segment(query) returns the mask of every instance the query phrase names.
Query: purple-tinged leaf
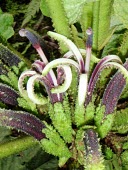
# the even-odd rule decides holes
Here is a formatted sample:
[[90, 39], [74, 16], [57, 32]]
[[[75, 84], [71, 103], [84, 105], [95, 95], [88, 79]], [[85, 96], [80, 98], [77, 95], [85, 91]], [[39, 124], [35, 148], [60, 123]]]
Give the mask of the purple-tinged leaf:
[[3, 62], [0, 61], [0, 75], [7, 75], [8, 71]]
[[97, 157], [99, 157], [100, 156], [98, 142], [98, 137], [95, 131], [93, 130], [95, 129], [89, 129], [85, 131], [84, 138], [84, 142], [86, 150], [86, 155], [93, 154], [92, 156]]
[[103, 170], [104, 169], [103, 160], [101, 152], [101, 149], [99, 143], [98, 136], [94, 129], [89, 129], [85, 131], [84, 138], [85, 149], [86, 153], [85, 151], [86, 155], [86, 163], [85, 165], [87, 169], [96, 169], [96, 167], [100, 167], [101, 170]]
[[[104, 106], [105, 104], [105, 114], [109, 114], [113, 112], [116, 106], [120, 96], [126, 84], [126, 81], [123, 75], [119, 72], [118, 71], [110, 81], [109, 84], [108, 84], [103, 96], [102, 103]], [[128, 59], [124, 64], [123, 66], [128, 70]]]
[[18, 105], [17, 99], [19, 96], [17, 92], [15, 90], [8, 86], [4, 84], [0, 83], [0, 101], [1, 101], [6, 104], [14, 106]]
[[[95, 75], [91, 84], [88, 85], [88, 92], [87, 92], [87, 96], [85, 101], [85, 106], [87, 106], [89, 104], [89, 102], [91, 102], [92, 99], [93, 92], [97, 82], [97, 83], [98, 79], [103, 69], [107, 68], [107, 67], [110, 67], [108, 65], [105, 65], [99, 69]], [[111, 66], [110, 66], [111, 67]]]
[[10, 110], [0, 109], [0, 126], [8, 127], [10, 128], [14, 128], [27, 134], [32, 136], [38, 140], [42, 140], [41, 139], [45, 138], [45, 134], [42, 133], [42, 129], [46, 127], [45, 126], [40, 119], [39, 119], [33, 115], [30, 114], [26, 112], [20, 111], [14, 111]]
[[1, 60], [3, 60], [5, 64], [7, 64], [9, 66], [15, 66], [13, 65], [17, 66], [18, 66], [18, 65], [21, 61], [21, 60], [17, 55], [12, 52], [7, 48], [1, 44], [0, 45], [0, 56]]

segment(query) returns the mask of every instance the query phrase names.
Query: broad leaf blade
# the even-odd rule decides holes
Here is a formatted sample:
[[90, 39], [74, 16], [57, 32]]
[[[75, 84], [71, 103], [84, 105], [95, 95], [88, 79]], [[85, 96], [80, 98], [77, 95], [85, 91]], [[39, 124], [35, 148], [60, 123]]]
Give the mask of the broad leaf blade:
[[114, 0], [114, 11], [116, 15], [126, 28], [128, 28], [128, 9], [127, 11], [128, 7], [128, 0]]
[[11, 37], [14, 35], [14, 31], [12, 26], [13, 24], [13, 16], [11, 14], [5, 13], [0, 13], [0, 24], [1, 22], [0, 27], [0, 36], [3, 41], [5, 40], [6, 41]]

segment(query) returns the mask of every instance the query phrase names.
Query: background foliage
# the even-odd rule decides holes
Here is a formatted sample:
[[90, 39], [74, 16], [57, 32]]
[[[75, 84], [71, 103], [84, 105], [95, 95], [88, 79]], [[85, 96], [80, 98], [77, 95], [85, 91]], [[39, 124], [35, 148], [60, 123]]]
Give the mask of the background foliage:
[[[19, 76], [22, 71], [30, 67], [31, 62], [38, 58], [35, 53], [35, 51], [28, 42], [27, 40], [21, 39], [17, 32], [24, 27], [29, 27], [40, 34], [47, 44], [50, 52], [50, 56], [49, 60], [60, 57], [61, 55], [58, 49], [58, 44], [47, 35], [47, 30], [54, 30], [59, 33], [61, 33], [72, 39], [80, 48], [84, 48], [86, 39], [85, 32], [88, 27], [92, 27], [94, 32], [93, 50], [94, 54], [101, 58], [106, 55], [111, 54], [118, 54], [124, 62], [126, 60], [128, 53], [128, 17], [127, 13], [128, 0], [110, 0], [106, 1], [100, 0], [73, 0], [69, 1], [67, 0], [57, 1], [58, 10], [56, 10], [57, 6], [51, 5], [52, 1], [50, 0], [23, 0], [22, 2], [14, 0], [0, 0], [0, 42], [5, 45], [23, 59], [25, 65], [17, 70], [1, 59], [0, 64], [0, 68], [2, 68], [0, 78], [0, 82], [7, 84], [17, 90], [17, 86], [16, 85], [17, 81], [9, 83], [9, 77], [13, 78]], [[104, 153], [106, 160], [106, 166], [108, 170], [128, 170], [128, 142], [127, 135], [128, 129], [127, 122], [127, 101], [128, 97], [127, 92], [127, 85], [117, 105], [117, 115], [118, 123], [114, 125], [113, 131], [117, 130], [120, 134], [112, 134], [101, 142], [105, 143]], [[38, 145], [16, 154], [10, 156], [6, 158], [0, 159], [0, 169], [3, 170], [7, 169], [36, 170], [58, 169], [58, 162], [57, 158], [45, 153]], [[1, 143], [24, 136], [25, 135], [15, 130], [9, 130], [0, 126], [0, 139]], [[98, 91], [101, 96], [108, 78], [105, 71], [101, 74], [105, 75], [99, 81], [97, 87]], [[17, 109], [29, 110], [35, 114], [37, 114], [36, 106], [30, 104], [23, 106], [26, 101], [21, 101], [24, 103], [14, 109]], [[0, 104], [2, 108], [13, 109], [14, 108], [1, 102]], [[66, 50], [61, 43], [61, 54]], [[6, 76], [6, 80], [3, 81], [3, 75]], [[112, 143], [107, 140], [111, 138]], [[123, 126], [119, 122], [124, 122]], [[2, 65], [6, 65], [3, 69]], [[108, 147], [105, 146], [107, 142]], [[19, 53], [15, 51], [16, 49]]]

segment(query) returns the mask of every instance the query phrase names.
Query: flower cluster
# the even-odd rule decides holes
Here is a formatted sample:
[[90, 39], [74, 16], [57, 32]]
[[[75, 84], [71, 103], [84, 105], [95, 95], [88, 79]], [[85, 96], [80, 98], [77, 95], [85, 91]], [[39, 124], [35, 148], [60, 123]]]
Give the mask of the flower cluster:
[[[37, 81], [44, 85], [48, 94], [49, 97], [52, 103], [54, 103], [58, 101], [62, 101], [64, 92], [66, 92], [69, 88], [71, 84], [72, 80], [72, 71], [71, 66], [72, 66], [76, 69], [78, 76], [78, 100], [79, 106], [86, 104], [90, 102], [95, 85], [98, 78], [102, 70], [107, 67], [115, 67], [120, 69], [123, 73], [123, 74], [127, 75], [127, 70], [121, 65], [122, 63], [121, 59], [118, 56], [114, 55], [109, 55], [100, 60], [95, 57], [95, 56], [91, 54], [92, 42], [93, 33], [91, 28], [89, 28], [86, 32], [88, 37], [86, 43], [86, 50], [77, 48], [77, 46], [70, 40], [64, 36], [54, 32], [48, 32], [49, 35], [59, 41], [61, 41], [67, 46], [69, 50], [62, 58], [56, 59], [50, 62], [49, 63], [41, 47], [40, 42], [38, 37], [28, 30], [24, 29], [20, 29], [19, 33], [21, 36], [25, 36], [29, 39], [33, 46], [37, 51], [42, 61], [38, 60], [35, 61], [32, 65], [32, 69], [24, 72], [20, 75], [18, 86], [21, 93], [21, 94], [26, 95], [31, 99], [34, 103], [43, 105], [47, 103], [48, 101], [46, 97], [35, 94], [34, 90], [34, 86]], [[94, 60], [98, 63], [95, 68], [91, 76], [89, 81], [88, 82], [89, 72], [90, 60]], [[26, 89], [24, 89], [23, 84], [24, 80], [26, 77], [30, 77], [28, 80]], [[57, 77], [55, 74], [53, 70], [55, 68], [57, 68]], [[73, 56], [74, 60], [70, 58], [72, 58]], [[82, 57], [85, 56], [87, 57]]]

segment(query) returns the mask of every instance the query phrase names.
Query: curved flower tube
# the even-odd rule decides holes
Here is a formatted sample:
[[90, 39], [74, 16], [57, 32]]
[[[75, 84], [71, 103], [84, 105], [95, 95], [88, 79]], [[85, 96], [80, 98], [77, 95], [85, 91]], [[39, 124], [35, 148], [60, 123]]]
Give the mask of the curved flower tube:
[[[52, 68], [59, 64], [61, 65], [64, 64], [73, 64], [78, 70], [79, 68], [80, 79], [78, 87], [78, 101], [79, 105], [85, 104], [84, 103], [87, 91], [88, 77], [89, 76], [85, 74], [88, 74], [90, 62], [91, 55], [92, 37], [92, 30], [90, 27], [87, 31], [88, 37], [87, 43], [86, 56], [86, 64], [85, 64], [82, 56], [79, 49], [76, 47], [72, 41], [68, 39], [64, 36], [57, 33], [52, 32], [48, 32], [49, 35], [60, 41], [63, 41], [65, 45], [69, 48], [71, 52], [66, 55], [63, 56], [67, 58], [67, 60], [63, 58], [64, 59], [57, 59], [49, 63], [44, 69], [42, 73], [42, 75], [46, 76], [46, 75], [50, 70]], [[68, 59], [72, 56], [74, 56], [77, 60], [78, 64], [76, 66], [76, 62], [72, 61], [74, 60]], [[84, 91], [84, 95], [83, 93]]]
[[[87, 90], [84, 90], [84, 96], [85, 97], [81, 98], [81, 95], [83, 91], [83, 83], [85, 87], [84, 89], [87, 89], [87, 82], [88, 82], [87, 78], [88, 76], [83, 74], [87, 74], [85, 72], [86, 68], [85, 70], [86, 64], [85, 66], [84, 60], [80, 51], [72, 41], [68, 39], [64, 36], [56, 33], [50, 32], [48, 33], [56, 39], [63, 41], [67, 46], [73, 54], [74, 56], [77, 60], [77, 62], [74, 61], [68, 58], [65, 58], [57, 59], [48, 63], [48, 61], [40, 46], [38, 37], [32, 33], [28, 30], [23, 29], [19, 31], [19, 34], [22, 36], [26, 36], [31, 42], [34, 48], [36, 49], [44, 63], [44, 64], [38, 61], [32, 65], [35, 66], [37, 71], [41, 73], [41, 69], [42, 71], [42, 78], [44, 77], [53, 84], [53, 88], [49, 90], [52, 92], [50, 93], [57, 93], [58, 99], [59, 101], [60, 99], [60, 98], [59, 94], [65, 92], [69, 87], [71, 83], [72, 77], [71, 69], [70, 69], [69, 65], [71, 65], [75, 67], [78, 71], [78, 73], [80, 76], [80, 80], [78, 89], [78, 101], [82, 99], [83, 100], [79, 103], [83, 104], [86, 96]], [[27, 89], [28, 96], [35, 102], [38, 104], [42, 103], [40, 101], [40, 99], [38, 102], [38, 98], [34, 93], [33, 87], [35, 82], [39, 77], [38, 73], [35, 73], [34, 71], [34, 75], [28, 80]], [[63, 84], [58, 85], [56, 77], [52, 69], [53, 68], [57, 67], [58, 66], [62, 66], [62, 69], [63, 67], [65, 73], [64, 82]], [[91, 56], [91, 54], [88, 48], [91, 48], [92, 40], [92, 31], [90, 28], [87, 32], [89, 38], [88, 39], [88, 44], [90, 44], [87, 49], [86, 52], [87, 53], [89, 59]], [[21, 76], [19, 80], [19, 84], [23, 81], [22, 76]], [[19, 85], [19, 87], [23, 92], [23, 87]], [[88, 62], [90, 62], [90, 58], [89, 60], [88, 58]], [[34, 98], [35, 96], [35, 100]]]
[[47, 100], [44, 96], [40, 96], [42, 97], [36, 96], [38, 95], [34, 93], [34, 85], [36, 81], [40, 81], [41, 77], [42, 79], [41, 75], [35, 74], [37, 75], [32, 75], [34, 76], [30, 77], [27, 83], [27, 90], [28, 96], [34, 103], [42, 105], [46, 104], [48, 102]]
[[[121, 64], [122, 64], [122, 62], [120, 58], [116, 55], [109, 55], [107, 56], [100, 60], [100, 61], [96, 66], [92, 74], [90, 79], [88, 87], [89, 86], [90, 87], [92, 83], [95, 76], [100, 68], [101, 67], [108, 62], [113, 61], [117, 62]], [[88, 90], [89, 92], [89, 89]]]
[[74, 66], [80, 73], [80, 69], [78, 63], [70, 59], [62, 58], [59, 59], [57, 59], [52, 61], [46, 65], [42, 72], [42, 75], [45, 76], [47, 75], [52, 68], [56, 68], [57, 66], [70, 65]]
[[[57, 95], [52, 95], [50, 91], [53, 86], [52, 81], [48, 81], [50, 80], [46, 77], [41, 76], [40, 74], [35, 71], [28, 70], [28, 71], [23, 72], [19, 78], [18, 85], [19, 90], [23, 97], [24, 96], [29, 97], [34, 103], [42, 105], [47, 103], [48, 101], [43, 95], [39, 96], [40, 95], [35, 94], [34, 89], [34, 85], [36, 81], [37, 83], [37, 81], [44, 85], [51, 101], [53, 104], [56, 101], [58, 101], [58, 99]], [[23, 83], [26, 77], [31, 77], [28, 80], [27, 84], [27, 88], [26, 89], [24, 88]]]
[[48, 34], [49, 35], [55, 39], [59, 41], [61, 41], [71, 50], [69, 51], [73, 51], [72, 52], [76, 58], [79, 64], [79, 66], [82, 73], [84, 70], [84, 61], [82, 56], [79, 50], [73, 42], [66, 37], [57, 33], [49, 31]]
[[62, 93], [67, 91], [71, 84], [72, 80], [72, 75], [71, 68], [68, 66], [65, 65], [61, 66], [63, 69], [65, 74], [64, 79], [65, 79], [63, 84], [57, 87], [55, 87], [51, 89], [51, 93]]
[[25, 71], [20, 75], [18, 83], [18, 88], [22, 96], [27, 96], [27, 93], [24, 87], [23, 88], [23, 83], [26, 77], [30, 77], [37, 74], [36, 71], [28, 70], [29, 71]]

